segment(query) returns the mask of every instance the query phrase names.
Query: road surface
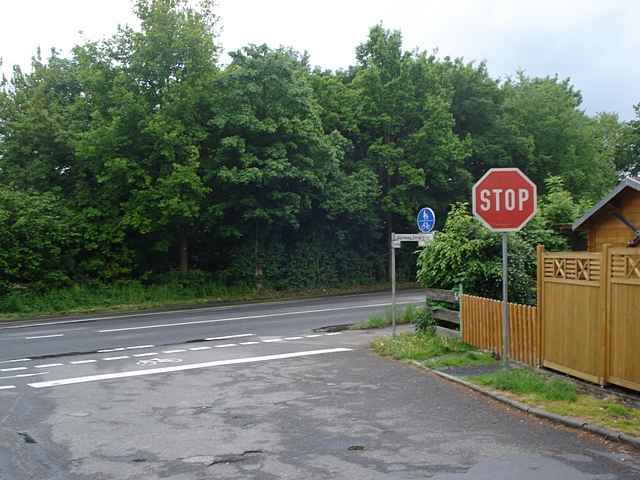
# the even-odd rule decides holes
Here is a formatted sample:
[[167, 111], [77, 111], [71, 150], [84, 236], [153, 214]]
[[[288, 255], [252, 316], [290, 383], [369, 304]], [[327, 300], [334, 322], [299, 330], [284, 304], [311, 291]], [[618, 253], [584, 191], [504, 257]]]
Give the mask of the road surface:
[[[324, 331], [318, 328], [357, 321], [384, 310], [389, 301], [388, 294], [364, 295], [101, 318], [5, 325], [0, 331], [0, 480], [202, 479], [506, 479], [640, 479], [640, 459], [636, 451], [515, 412], [421, 370], [375, 356], [367, 347], [376, 332]], [[423, 301], [419, 292], [403, 292], [398, 300], [404, 304]]]

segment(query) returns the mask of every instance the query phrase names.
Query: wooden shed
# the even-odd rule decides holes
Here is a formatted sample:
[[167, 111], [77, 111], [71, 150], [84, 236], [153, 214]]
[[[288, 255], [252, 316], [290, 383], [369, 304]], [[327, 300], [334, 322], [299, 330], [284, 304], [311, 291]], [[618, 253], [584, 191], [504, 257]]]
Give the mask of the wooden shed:
[[621, 181], [612, 192], [601, 200], [590, 210], [573, 224], [573, 230], [581, 230], [587, 232], [587, 250], [591, 252], [600, 252], [604, 244], [609, 244], [614, 247], [640, 247], [640, 177], [629, 177]]

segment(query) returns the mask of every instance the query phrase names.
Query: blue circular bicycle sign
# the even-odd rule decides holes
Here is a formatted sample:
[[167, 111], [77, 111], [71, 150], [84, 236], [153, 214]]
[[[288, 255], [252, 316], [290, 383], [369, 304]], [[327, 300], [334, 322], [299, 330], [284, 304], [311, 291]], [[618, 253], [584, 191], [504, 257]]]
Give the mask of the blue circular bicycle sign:
[[418, 213], [417, 218], [417, 225], [420, 232], [424, 233], [428, 233], [432, 231], [435, 225], [435, 213], [430, 207], [426, 207], [421, 209]]

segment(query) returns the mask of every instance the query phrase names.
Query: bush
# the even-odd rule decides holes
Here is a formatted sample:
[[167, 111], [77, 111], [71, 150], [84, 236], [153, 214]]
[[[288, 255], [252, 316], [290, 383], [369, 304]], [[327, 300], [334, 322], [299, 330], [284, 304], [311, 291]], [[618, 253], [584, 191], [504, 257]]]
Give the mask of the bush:
[[433, 316], [430, 309], [428, 303], [427, 306], [416, 310], [416, 314], [415, 327], [416, 332], [434, 334], [436, 330], [437, 321]]

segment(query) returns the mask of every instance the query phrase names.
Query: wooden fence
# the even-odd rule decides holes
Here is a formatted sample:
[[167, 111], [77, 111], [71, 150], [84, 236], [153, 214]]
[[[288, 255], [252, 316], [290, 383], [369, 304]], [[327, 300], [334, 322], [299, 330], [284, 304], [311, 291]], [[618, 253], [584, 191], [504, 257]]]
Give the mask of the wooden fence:
[[[502, 351], [501, 321], [502, 317], [502, 301], [468, 295], [462, 295], [461, 308], [462, 330], [462, 340], [479, 348], [492, 351], [499, 355]], [[539, 340], [539, 327], [536, 307], [509, 303], [509, 325], [510, 329], [509, 348], [509, 354], [510, 358], [536, 367], [540, 363]]]

